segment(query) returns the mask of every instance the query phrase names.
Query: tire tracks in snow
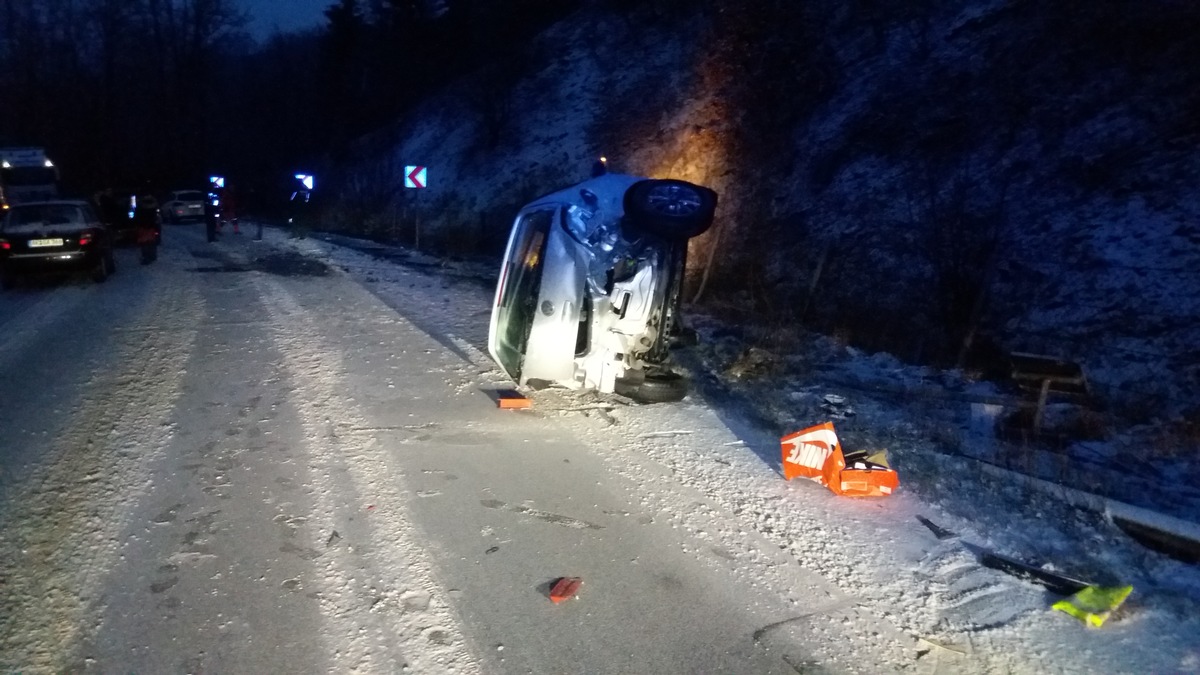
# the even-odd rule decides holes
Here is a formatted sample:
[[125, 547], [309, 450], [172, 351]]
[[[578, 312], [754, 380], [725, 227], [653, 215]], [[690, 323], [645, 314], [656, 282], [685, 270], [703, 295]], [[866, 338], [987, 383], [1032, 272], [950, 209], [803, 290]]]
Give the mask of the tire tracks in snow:
[[433, 563], [420, 543], [424, 539], [409, 515], [402, 473], [371, 435], [339, 435], [339, 427], [370, 428], [370, 423], [347, 395], [340, 355], [345, 345], [335, 343], [323, 333], [321, 324], [278, 280], [255, 274], [254, 281], [268, 313], [270, 331], [291, 380], [303, 395], [292, 401], [302, 420], [315, 510], [309, 522], [333, 542], [336, 529], [357, 516], [366, 523], [368, 545], [358, 548], [336, 546], [314, 561], [322, 578], [314, 579], [321, 613], [329, 632], [324, 637], [337, 658], [352, 671], [379, 672], [479, 672], [480, 666], [467, 647], [463, 630], [438, 581]]
[[22, 306], [24, 298], [15, 303], [18, 307], [17, 312], [0, 323], [0, 361], [4, 361], [8, 352], [18, 350], [22, 348], [55, 322], [60, 320], [88, 297], [87, 289], [70, 287], [61, 289], [58, 293], [42, 295]]
[[[21, 672], [82, 671], [88, 655], [79, 652], [97, 628], [104, 599], [103, 581], [120, 559], [120, 534], [125, 530], [138, 496], [148, 490], [149, 467], [173, 433], [166, 423], [181, 389], [184, 367], [197, 333], [194, 291], [185, 283], [173, 283], [152, 294], [148, 310], [135, 319], [160, 330], [112, 332], [115, 369], [95, 375], [86, 383], [82, 403], [62, 431], [49, 444], [43, 459], [27, 481], [11, 487], [5, 498], [0, 544], [0, 669]], [[32, 313], [33, 328], [23, 323], [20, 334], [29, 335], [46, 325], [45, 311]], [[55, 301], [45, 307], [60, 307]]]

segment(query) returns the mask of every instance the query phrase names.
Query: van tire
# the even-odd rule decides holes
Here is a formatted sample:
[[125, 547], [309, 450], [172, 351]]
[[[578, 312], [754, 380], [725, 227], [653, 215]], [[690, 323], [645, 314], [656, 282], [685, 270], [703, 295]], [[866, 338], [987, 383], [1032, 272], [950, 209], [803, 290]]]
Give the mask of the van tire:
[[686, 397], [690, 388], [688, 379], [673, 372], [660, 372], [646, 375], [640, 382], [634, 378], [617, 378], [614, 388], [614, 393], [624, 396], [637, 402], [646, 404], [679, 402]]
[[686, 240], [700, 235], [708, 230], [713, 222], [718, 195], [711, 189], [680, 180], [670, 179], [650, 179], [636, 182], [625, 191], [623, 206], [627, 221], [633, 228], [671, 240]]

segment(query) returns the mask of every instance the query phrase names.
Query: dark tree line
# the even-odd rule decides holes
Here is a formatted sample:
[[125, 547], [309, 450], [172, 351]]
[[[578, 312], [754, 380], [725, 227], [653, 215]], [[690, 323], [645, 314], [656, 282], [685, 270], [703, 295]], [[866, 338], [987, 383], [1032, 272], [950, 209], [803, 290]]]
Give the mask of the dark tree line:
[[0, 145], [44, 146], [61, 168], [66, 189], [79, 193], [105, 186], [135, 186], [158, 190], [201, 183], [209, 173], [221, 173], [264, 195], [278, 191], [291, 170], [314, 167], [342, 152], [353, 140], [400, 117], [418, 101], [458, 75], [517, 53], [522, 42], [577, 5], [559, 0], [516, 0], [500, 3], [483, 0], [339, 0], [326, 8], [324, 24], [310, 32], [277, 34], [258, 44], [245, 32], [249, 17], [231, 0], [0, 0]]
[[170, 179], [186, 169], [177, 157], [203, 157], [216, 57], [243, 24], [246, 18], [227, 0], [1, 0], [0, 5], [0, 92], [0, 141], [5, 145], [44, 145], [61, 166], [69, 186], [81, 189], [85, 183], [140, 180], [158, 174]]

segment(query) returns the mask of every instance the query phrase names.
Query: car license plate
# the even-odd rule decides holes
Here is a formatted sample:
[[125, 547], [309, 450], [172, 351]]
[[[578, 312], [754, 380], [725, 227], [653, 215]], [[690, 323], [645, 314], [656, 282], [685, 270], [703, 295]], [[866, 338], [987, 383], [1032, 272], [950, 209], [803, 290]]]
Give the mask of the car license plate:
[[58, 247], [63, 246], [64, 242], [62, 238], [47, 238], [43, 239], [33, 239], [29, 241], [28, 245], [30, 248], [51, 247]]

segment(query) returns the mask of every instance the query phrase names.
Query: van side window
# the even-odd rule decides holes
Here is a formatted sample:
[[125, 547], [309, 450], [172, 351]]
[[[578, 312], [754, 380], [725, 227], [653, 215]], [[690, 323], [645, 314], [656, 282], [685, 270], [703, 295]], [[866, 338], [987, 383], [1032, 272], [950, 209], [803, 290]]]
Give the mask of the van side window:
[[498, 314], [497, 333], [502, 364], [509, 373], [514, 375], [520, 371], [540, 292], [542, 271], [547, 240], [555, 209], [547, 209], [524, 214], [514, 228], [514, 245], [510, 257], [505, 261], [497, 310]]

